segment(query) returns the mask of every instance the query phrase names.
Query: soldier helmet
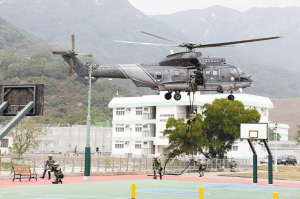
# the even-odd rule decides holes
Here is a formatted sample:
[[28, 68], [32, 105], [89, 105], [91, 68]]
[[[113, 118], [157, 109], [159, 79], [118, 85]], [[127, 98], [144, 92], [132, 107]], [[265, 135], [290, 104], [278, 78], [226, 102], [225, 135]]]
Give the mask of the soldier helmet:
[[59, 166], [59, 162], [56, 162], [52, 165], [55, 166]]
[[233, 162], [236, 162], [234, 159]]
[[52, 157], [52, 154], [48, 154], [48, 157]]

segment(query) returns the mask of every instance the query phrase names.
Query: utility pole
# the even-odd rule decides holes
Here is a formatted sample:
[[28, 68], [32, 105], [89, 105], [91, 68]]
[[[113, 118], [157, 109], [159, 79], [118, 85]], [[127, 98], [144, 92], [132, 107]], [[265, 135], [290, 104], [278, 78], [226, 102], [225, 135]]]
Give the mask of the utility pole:
[[87, 125], [87, 135], [86, 140], [85, 155], [85, 159], [84, 176], [84, 181], [89, 181], [90, 177], [91, 159], [90, 139], [90, 128], [91, 118], [90, 114], [91, 104], [91, 78], [92, 68], [92, 64], [89, 64], [87, 67], [89, 75], [89, 81], [88, 98], [88, 108]]

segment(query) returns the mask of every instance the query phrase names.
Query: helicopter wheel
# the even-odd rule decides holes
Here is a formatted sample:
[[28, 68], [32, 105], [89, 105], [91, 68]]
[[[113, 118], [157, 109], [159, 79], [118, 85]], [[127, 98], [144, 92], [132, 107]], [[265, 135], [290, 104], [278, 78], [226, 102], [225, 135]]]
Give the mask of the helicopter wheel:
[[179, 101], [181, 98], [181, 94], [177, 91], [174, 95], [174, 99], [177, 101]]
[[228, 100], [234, 100], [234, 95], [229, 95], [228, 98]]
[[170, 100], [172, 97], [172, 92], [169, 92], [165, 94], [165, 98], [166, 100]]

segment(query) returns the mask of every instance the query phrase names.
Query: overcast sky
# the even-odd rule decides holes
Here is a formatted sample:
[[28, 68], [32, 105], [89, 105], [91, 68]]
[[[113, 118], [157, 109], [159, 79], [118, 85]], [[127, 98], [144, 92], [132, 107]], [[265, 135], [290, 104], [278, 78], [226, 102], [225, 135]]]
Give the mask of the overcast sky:
[[169, 14], [185, 10], [194, 9], [204, 9], [211, 6], [216, 5], [220, 5], [224, 7], [231, 8], [241, 11], [245, 11], [251, 8], [256, 7], [288, 7], [295, 6], [300, 7], [300, 0], [129, 0], [130, 3], [136, 8], [143, 12], [144, 14], [149, 15], [165, 14]]

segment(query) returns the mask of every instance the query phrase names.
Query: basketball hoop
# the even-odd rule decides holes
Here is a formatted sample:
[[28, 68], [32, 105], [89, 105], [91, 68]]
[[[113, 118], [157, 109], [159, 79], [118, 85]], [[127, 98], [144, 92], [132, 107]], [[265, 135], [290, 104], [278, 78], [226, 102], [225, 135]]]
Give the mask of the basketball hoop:
[[251, 137], [252, 141], [256, 138], [255, 137]]

